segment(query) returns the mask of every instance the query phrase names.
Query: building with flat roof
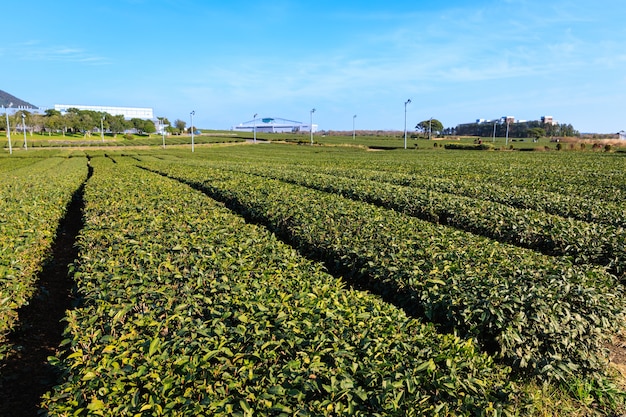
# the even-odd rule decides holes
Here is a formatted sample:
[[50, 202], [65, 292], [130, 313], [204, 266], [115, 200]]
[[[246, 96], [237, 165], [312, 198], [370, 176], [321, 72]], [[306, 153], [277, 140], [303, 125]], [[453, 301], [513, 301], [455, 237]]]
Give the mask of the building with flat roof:
[[135, 118], [144, 119], [154, 119], [153, 108], [127, 107], [103, 106], [81, 105], [55, 104], [54, 109], [62, 113], [66, 113], [68, 109], [75, 108], [81, 110], [87, 110], [106, 113], [113, 115], [123, 115], [125, 119], [131, 119]]

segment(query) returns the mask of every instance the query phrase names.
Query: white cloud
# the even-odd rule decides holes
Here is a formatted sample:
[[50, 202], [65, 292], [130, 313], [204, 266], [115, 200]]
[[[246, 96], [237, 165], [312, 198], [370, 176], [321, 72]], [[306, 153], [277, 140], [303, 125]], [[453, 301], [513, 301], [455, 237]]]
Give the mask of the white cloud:
[[14, 47], [5, 49], [5, 54], [9, 55], [16, 59], [27, 61], [56, 62], [66, 62], [83, 63], [93, 65], [104, 65], [110, 63], [110, 59], [89, 52], [84, 49], [62, 45], [46, 45], [34, 40], [30, 40], [16, 45]]

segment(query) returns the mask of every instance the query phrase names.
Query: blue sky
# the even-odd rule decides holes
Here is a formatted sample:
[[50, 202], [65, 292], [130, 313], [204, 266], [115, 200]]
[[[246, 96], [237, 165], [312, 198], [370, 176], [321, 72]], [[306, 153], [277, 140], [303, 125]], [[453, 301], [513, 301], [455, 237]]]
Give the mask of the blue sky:
[[153, 107], [156, 115], [189, 122], [189, 112], [195, 109], [194, 124], [202, 128], [224, 129], [251, 119], [256, 114], [309, 122], [311, 108], [316, 108], [313, 119], [320, 129], [351, 130], [354, 114], [357, 129], [404, 129], [404, 101], [413, 100], [407, 107], [407, 127], [434, 116], [447, 127], [481, 118], [490, 119], [506, 116], [535, 121], [546, 114], [583, 132], [613, 133], [626, 128], [626, 3], [622, 0], [509, 0], [389, 1], [229, 1], [169, 0], [47, 1], [38, 0], [25, 3], [10, 1], [2, 6], [0, 89], [41, 107], [69, 104]]

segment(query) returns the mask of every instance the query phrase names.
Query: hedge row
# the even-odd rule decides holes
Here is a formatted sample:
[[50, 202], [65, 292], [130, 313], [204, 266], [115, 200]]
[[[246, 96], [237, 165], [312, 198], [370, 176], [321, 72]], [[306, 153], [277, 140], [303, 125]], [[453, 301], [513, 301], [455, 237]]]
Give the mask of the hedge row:
[[[4, 343], [7, 334], [14, 327], [17, 316], [17, 309], [26, 304], [36, 290], [37, 276], [45, 262], [57, 228], [74, 193], [86, 179], [88, 171], [86, 158], [63, 159], [59, 158], [49, 158], [3, 173], [4, 180], [0, 186], [0, 253], [0, 360], [5, 356], [7, 347]], [[13, 164], [12, 160], [0, 159], [0, 165]]]
[[622, 288], [612, 276], [597, 268], [572, 265], [568, 259], [550, 257], [446, 227], [435, 225], [389, 210], [326, 193], [269, 179], [197, 166], [184, 166], [153, 162], [143, 164], [201, 188], [212, 197], [226, 202], [252, 219], [263, 223], [289, 240], [303, 252], [324, 260], [330, 266], [354, 276], [357, 281], [371, 282], [384, 294], [445, 328], [453, 329], [461, 335], [474, 337], [488, 350], [493, 350], [514, 368], [546, 378], [564, 379], [583, 374], [602, 374], [608, 358], [603, 345], [624, 323], [624, 300]]
[[492, 358], [477, 352], [474, 344], [451, 335], [437, 334], [432, 326], [407, 317], [402, 311], [367, 293], [345, 289], [340, 280], [327, 274], [320, 265], [307, 260], [262, 228], [249, 224], [200, 192], [176, 181], [130, 166], [121, 159], [93, 158], [94, 173], [85, 189], [85, 227], [79, 239], [80, 254], [75, 266], [75, 278], [83, 298], [81, 307], [68, 313], [64, 358], [57, 361], [64, 370], [64, 382], [47, 395], [43, 405], [50, 415], [170, 415], [175, 416], [220, 415], [329, 415], [393, 416], [426, 415], [496, 415], [506, 413], [509, 392], [506, 370], [494, 365]]
[[30, 158], [0, 157], [0, 173], [5, 173], [16, 170], [34, 164], [38, 159]]
[[[597, 196], [597, 189], [577, 179], [567, 187], [568, 192], [546, 191], [541, 180], [534, 184], [518, 183], [502, 184], [495, 180], [484, 180], [478, 175], [461, 171], [457, 174], [453, 171], [447, 172], [445, 176], [423, 173], [388, 171], [382, 168], [392, 169], [383, 165], [378, 170], [374, 167], [359, 169], [344, 166], [316, 167], [310, 170], [338, 177], [344, 177], [412, 187], [419, 190], [446, 193], [495, 202], [517, 208], [533, 210], [563, 217], [569, 217], [583, 221], [611, 225], [623, 229], [626, 225], [626, 206], [624, 202], [623, 192], [616, 191], [620, 186], [612, 191], [613, 195]], [[296, 168], [307, 171], [306, 167], [294, 166]], [[519, 176], [526, 175], [527, 171]], [[546, 174], [547, 181], [550, 176]]]
[[229, 168], [235, 171], [251, 173], [338, 194], [342, 196], [375, 204], [426, 220], [448, 225], [504, 242], [540, 251], [549, 255], [572, 256], [575, 263], [592, 263], [605, 266], [622, 278], [626, 278], [626, 229], [604, 224], [590, 223], [527, 209], [520, 209], [490, 201], [387, 183], [341, 177], [318, 173], [308, 173], [295, 169], [275, 168], [252, 165], [233, 165]]

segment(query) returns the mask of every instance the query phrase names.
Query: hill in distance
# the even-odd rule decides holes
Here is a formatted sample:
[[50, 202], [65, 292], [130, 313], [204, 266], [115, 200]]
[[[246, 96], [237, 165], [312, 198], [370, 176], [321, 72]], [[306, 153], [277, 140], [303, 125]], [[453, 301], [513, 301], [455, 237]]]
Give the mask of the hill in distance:
[[8, 107], [10, 103], [13, 103], [11, 107], [16, 108], [22, 107], [23, 108], [30, 108], [37, 109], [38, 107], [32, 104], [18, 98], [0, 89], [0, 106]]

